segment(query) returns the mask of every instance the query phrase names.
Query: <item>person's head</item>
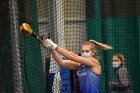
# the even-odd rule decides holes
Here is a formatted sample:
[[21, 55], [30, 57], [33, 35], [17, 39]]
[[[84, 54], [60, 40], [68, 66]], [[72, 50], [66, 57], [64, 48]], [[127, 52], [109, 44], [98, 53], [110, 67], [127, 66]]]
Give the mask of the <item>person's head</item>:
[[120, 65], [124, 65], [125, 64], [124, 57], [122, 54], [114, 54], [112, 58], [112, 65], [114, 68], [118, 68]]
[[99, 56], [97, 56], [96, 46], [101, 48], [105, 50], [113, 49], [112, 48], [112, 47], [102, 43], [100, 43], [94, 40], [90, 40], [85, 42], [82, 44], [82, 56], [87, 57], [93, 57], [97, 59], [99, 59]]
[[95, 44], [89, 41], [87, 41], [83, 43], [82, 46], [82, 54], [81, 55], [85, 57], [94, 57], [96, 55], [96, 51]]

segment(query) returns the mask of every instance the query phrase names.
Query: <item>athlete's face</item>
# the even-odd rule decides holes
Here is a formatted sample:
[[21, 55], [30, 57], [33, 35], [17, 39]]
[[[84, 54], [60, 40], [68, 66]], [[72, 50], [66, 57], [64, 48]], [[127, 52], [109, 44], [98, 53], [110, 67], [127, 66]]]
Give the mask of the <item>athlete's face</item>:
[[83, 45], [82, 48], [82, 53], [90, 53], [90, 57], [92, 57], [96, 54], [95, 53], [92, 49], [90, 45]]

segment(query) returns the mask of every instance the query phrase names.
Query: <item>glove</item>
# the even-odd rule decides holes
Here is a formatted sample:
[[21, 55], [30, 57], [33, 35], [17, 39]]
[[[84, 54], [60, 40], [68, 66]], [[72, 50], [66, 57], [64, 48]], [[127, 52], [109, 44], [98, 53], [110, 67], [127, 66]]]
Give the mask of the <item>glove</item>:
[[48, 39], [46, 39], [42, 42], [44, 47], [47, 48], [55, 50], [58, 48], [57, 44], [55, 44], [52, 40]]

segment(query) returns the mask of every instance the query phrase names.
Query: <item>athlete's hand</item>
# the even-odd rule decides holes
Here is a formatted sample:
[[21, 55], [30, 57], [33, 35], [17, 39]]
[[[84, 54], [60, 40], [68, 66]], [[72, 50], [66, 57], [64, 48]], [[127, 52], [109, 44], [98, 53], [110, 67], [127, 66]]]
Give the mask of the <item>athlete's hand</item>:
[[55, 44], [52, 40], [48, 39], [46, 39], [42, 41], [42, 45], [46, 48], [52, 49], [55, 50], [57, 49], [57, 44]]

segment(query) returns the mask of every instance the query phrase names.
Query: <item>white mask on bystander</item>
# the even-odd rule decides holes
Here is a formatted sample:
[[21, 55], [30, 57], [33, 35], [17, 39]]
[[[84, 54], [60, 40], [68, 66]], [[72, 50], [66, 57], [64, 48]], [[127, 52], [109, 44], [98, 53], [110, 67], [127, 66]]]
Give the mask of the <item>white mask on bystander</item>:
[[112, 67], [114, 68], [118, 68], [121, 64], [119, 62], [115, 61], [113, 62], [112, 63]]

